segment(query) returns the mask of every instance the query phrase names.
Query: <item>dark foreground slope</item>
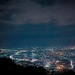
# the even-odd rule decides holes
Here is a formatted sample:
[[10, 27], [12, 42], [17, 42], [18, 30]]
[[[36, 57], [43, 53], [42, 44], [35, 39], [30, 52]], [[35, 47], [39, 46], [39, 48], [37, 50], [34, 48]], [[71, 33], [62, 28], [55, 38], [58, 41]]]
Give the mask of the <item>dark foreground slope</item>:
[[7, 58], [0, 58], [0, 73], [3, 74], [9, 74], [7, 75], [12, 74], [19, 74], [23, 75], [21, 74], [28, 75], [36, 75], [37, 74], [38, 75], [75, 75], [74, 71], [71, 70], [67, 71], [62, 72], [64, 73], [58, 72], [52, 72], [51, 74], [48, 72], [47, 74], [47, 72], [44, 68], [40, 67], [35, 67], [37, 66], [33, 67], [35, 66], [29, 66], [25, 67], [20, 65], [15, 64], [11, 59]]
[[30, 75], [28, 74], [34, 75], [38, 74], [39, 75], [46, 75], [47, 73], [45, 69], [41, 67], [28, 66], [26, 67], [19, 65], [15, 64], [11, 59], [7, 58], [0, 58], [0, 73], [9, 74], [15, 74], [15, 73], [19, 74]]

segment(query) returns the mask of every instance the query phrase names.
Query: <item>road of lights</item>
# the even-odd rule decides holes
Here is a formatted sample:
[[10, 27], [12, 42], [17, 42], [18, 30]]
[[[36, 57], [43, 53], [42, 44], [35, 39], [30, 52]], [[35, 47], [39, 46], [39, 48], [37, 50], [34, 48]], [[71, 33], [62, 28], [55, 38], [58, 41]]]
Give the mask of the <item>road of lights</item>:
[[73, 69], [73, 63], [71, 59], [71, 66]]

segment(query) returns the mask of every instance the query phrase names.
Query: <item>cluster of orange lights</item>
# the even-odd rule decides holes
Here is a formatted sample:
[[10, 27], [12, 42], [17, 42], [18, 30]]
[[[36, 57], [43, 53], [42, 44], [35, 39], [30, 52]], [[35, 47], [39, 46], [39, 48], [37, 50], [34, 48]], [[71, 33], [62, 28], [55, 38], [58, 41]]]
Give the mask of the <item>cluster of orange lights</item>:
[[64, 67], [63, 65], [57, 65], [57, 69], [60, 71], [62, 71]]

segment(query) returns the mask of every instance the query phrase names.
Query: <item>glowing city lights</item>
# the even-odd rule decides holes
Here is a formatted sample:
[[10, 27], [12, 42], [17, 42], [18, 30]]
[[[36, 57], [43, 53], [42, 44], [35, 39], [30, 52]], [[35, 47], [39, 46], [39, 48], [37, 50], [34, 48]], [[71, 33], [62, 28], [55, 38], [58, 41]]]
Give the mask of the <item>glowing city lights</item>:
[[65, 69], [73, 69], [74, 71], [75, 67], [75, 57], [74, 59], [75, 55], [75, 50], [71, 50], [73, 49], [69, 50], [70, 49], [67, 50], [61, 49], [63, 50], [59, 50], [52, 48], [47, 48], [49, 47], [45, 48], [42, 48], [44, 49], [37, 47], [39, 48], [35, 48], [30, 50], [25, 49], [27, 50], [11, 50], [1, 49], [2, 51], [2, 53], [0, 53], [0, 58], [2, 54], [2, 56], [7, 56], [18, 64], [20, 63], [20, 64], [24, 66], [28, 65], [32, 65], [41, 66], [45, 68], [46, 69], [53, 69], [57, 71], [58, 70], [59, 71], [63, 71]]

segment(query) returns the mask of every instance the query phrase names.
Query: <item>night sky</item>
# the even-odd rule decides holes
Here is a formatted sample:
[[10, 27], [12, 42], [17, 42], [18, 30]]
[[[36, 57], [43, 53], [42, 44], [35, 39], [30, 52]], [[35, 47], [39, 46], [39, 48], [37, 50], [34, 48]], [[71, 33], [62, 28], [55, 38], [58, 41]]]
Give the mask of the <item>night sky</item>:
[[74, 47], [75, 43], [75, 0], [0, 0], [0, 48], [24, 48], [26, 46], [44, 46], [59, 45], [64, 46], [73, 45]]

